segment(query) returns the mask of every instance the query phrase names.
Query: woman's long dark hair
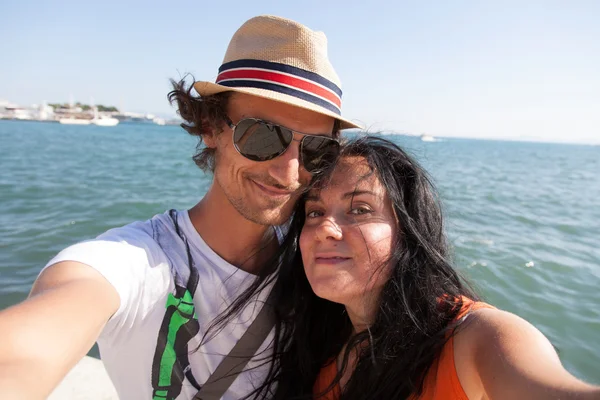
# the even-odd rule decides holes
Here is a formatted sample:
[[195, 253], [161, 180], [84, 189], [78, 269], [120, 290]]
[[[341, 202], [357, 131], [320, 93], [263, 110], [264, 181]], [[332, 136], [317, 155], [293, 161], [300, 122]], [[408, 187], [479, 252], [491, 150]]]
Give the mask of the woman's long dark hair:
[[[397, 242], [391, 258], [393, 268], [390, 279], [383, 288], [375, 321], [368, 330], [355, 334], [343, 305], [319, 298], [312, 291], [304, 271], [298, 241], [305, 219], [303, 200], [298, 203], [285, 243], [282, 247], [278, 281], [275, 288], [279, 293], [276, 309], [278, 317], [274, 363], [264, 384], [252, 394], [258, 398], [291, 399], [312, 399], [314, 384], [320, 369], [344, 351], [341, 371], [346, 368], [350, 352], [359, 347], [360, 352], [353, 374], [343, 390], [341, 399], [404, 399], [421, 392], [424, 377], [449, 336], [451, 326], [462, 304], [462, 295], [475, 300], [475, 295], [465, 284], [451, 264], [447, 241], [445, 236], [442, 212], [434, 186], [424, 169], [396, 144], [379, 137], [367, 136], [350, 141], [342, 146], [341, 157], [359, 156], [364, 158], [386, 189], [398, 220]], [[315, 182], [318, 186], [327, 184], [327, 175]], [[339, 372], [334, 383], [339, 382], [343, 372]]]

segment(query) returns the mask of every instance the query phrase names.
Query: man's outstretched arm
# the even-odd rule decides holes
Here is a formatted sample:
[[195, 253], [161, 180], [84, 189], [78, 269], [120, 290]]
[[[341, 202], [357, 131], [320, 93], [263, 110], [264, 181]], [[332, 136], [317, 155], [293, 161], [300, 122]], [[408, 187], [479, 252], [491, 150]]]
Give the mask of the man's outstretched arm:
[[89, 351], [109, 318], [118, 310], [120, 303], [119, 296], [116, 290], [99, 272], [87, 265], [70, 261], [65, 261], [53, 265], [45, 270], [37, 279], [27, 300], [0, 312], [0, 391], [3, 399], [45, 399], [74, 365]]

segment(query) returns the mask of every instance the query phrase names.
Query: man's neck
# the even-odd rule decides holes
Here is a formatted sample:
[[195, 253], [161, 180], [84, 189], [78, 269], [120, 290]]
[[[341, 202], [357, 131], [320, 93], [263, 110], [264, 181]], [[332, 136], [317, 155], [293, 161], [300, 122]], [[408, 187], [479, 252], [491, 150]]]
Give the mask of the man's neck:
[[238, 212], [214, 185], [201, 201], [189, 210], [190, 219], [194, 227], [208, 246], [227, 262], [249, 273], [256, 274], [275, 252], [278, 246], [273, 227], [257, 224], [246, 219]]

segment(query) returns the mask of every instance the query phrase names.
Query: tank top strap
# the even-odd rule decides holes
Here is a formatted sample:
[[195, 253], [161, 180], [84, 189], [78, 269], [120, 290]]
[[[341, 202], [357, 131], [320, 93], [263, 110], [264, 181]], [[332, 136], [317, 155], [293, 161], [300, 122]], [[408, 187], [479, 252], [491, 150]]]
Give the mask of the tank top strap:
[[334, 358], [321, 369], [314, 384], [313, 389], [314, 398], [321, 400], [338, 400], [341, 395], [341, 389], [338, 383], [330, 390], [326, 392], [326, 391], [334, 380], [338, 371], [337, 360]]
[[[456, 369], [454, 354], [454, 336], [451, 336], [443, 347], [438, 358], [430, 368], [425, 378], [423, 385], [423, 391], [421, 395], [417, 397], [411, 397], [411, 400], [469, 400], [461, 385]], [[457, 328], [472, 312], [482, 309], [493, 309], [496, 308], [484, 302], [476, 301], [463, 296], [461, 309], [456, 316], [452, 328]]]
[[475, 301], [464, 296], [461, 296], [462, 305], [453, 322], [455, 326], [459, 325], [473, 312], [478, 310], [487, 308], [492, 310], [494, 307], [484, 302], [479, 301]]

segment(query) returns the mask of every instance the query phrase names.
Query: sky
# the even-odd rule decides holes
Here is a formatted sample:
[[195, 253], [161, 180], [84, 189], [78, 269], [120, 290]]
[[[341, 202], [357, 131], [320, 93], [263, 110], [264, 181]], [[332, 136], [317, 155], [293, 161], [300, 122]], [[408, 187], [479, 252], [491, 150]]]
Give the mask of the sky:
[[166, 99], [170, 78], [178, 79], [190, 72], [197, 80], [214, 80], [231, 36], [244, 21], [256, 15], [271, 14], [293, 19], [327, 35], [329, 56], [342, 81], [343, 97], [343, 115], [364, 125], [371, 133], [380, 131], [438, 136], [550, 141], [600, 144], [600, 1], [536, 1], [370, 1], [184, 1], [17, 1], [0, 0], [0, 99], [23, 105], [69, 101], [72, 96], [75, 101], [115, 106], [126, 111], [147, 112], [167, 116], [176, 114]]

